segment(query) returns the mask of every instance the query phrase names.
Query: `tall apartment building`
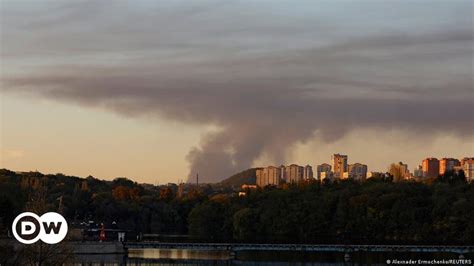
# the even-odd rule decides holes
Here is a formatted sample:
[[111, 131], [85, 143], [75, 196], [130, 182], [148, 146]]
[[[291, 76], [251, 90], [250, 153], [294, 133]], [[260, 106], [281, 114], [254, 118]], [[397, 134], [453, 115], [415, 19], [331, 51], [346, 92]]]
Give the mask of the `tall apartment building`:
[[286, 166], [282, 169], [284, 169], [283, 179], [288, 183], [296, 183], [301, 182], [304, 178], [304, 167], [294, 164], [290, 164], [292, 165]]
[[304, 172], [303, 179], [306, 180], [310, 180], [314, 179], [313, 171], [311, 166], [310, 165], [306, 165], [304, 168]]
[[348, 177], [351, 178], [358, 180], [365, 180], [367, 177], [367, 165], [358, 163], [353, 163], [355, 164], [350, 164], [348, 167]]
[[287, 182], [286, 173], [286, 166], [284, 165], [282, 165], [278, 168], [280, 168], [280, 174], [281, 172], [280, 178], [282, 182]]
[[415, 178], [419, 178], [423, 177], [423, 170], [422, 165], [420, 165], [416, 168], [415, 168], [413, 174]]
[[256, 174], [256, 182], [257, 186], [262, 187], [264, 187], [270, 185], [276, 186], [280, 185], [281, 181], [281, 170], [279, 167], [269, 166], [268, 167], [261, 169], [257, 169]]
[[329, 177], [331, 173], [331, 170], [332, 168], [330, 164], [323, 163], [323, 164], [317, 166], [317, 179], [319, 180], [323, 180], [322, 175], [324, 172], [324, 178]]
[[[412, 177], [412, 176], [409, 170], [408, 165], [403, 163], [404, 162], [397, 162], [399, 163], [392, 164], [390, 165], [389, 170], [390, 174], [397, 178], [408, 179]], [[394, 168], [392, 168], [393, 165], [397, 166]]]
[[452, 158], [444, 158], [439, 161], [439, 174], [442, 175], [446, 172], [453, 171], [456, 166], [460, 166], [461, 164], [459, 160]]
[[437, 158], [429, 157], [431, 158], [427, 158], [422, 161], [422, 165], [423, 177], [426, 178], [434, 178], [438, 177], [439, 173], [439, 161]]
[[348, 157], [347, 155], [335, 154], [333, 156], [332, 154], [331, 160], [333, 165], [333, 169], [334, 177], [337, 178], [343, 178], [344, 174], [344, 172], [347, 172], [348, 170]]
[[333, 172], [331, 171], [327, 172], [322, 172], [320, 177], [319, 181], [322, 181], [326, 179], [332, 181], [334, 179]]
[[404, 162], [399, 162], [399, 164], [400, 170], [404, 178], [408, 178], [410, 175], [409, 169], [407, 164], [402, 163]]
[[470, 183], [473, 179], [474, 181], [474, 157], [469, 158], [467, 157], [466, 157], [461, 160], [461, 166], [464, 172], [466, 178]]
[[460, 166], [462, 167], [468, 162], [474, 160], [474, 157], [465, 157], [461, 159], [460, 162]]

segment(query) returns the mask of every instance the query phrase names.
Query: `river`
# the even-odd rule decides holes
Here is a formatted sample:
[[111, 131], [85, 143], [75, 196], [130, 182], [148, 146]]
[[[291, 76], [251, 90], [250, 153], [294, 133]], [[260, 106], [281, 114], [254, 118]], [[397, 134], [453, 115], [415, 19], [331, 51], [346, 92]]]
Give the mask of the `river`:
[[[180, 249], [153, 249], [129, 249], [128, 256], [116, 255], [80, 255], [75, 258], [76, 265], [190, 265], [385, 265], [390, 264], [394, 265], [400, 262], [411, 260], [417, 263], [421, 260], [426, 262], [455, 260], [453, 262], [462, 265], [458, 254], [450, 253], [420, 253], [360, 252], [345, 253], [333, 252], [305, 252], [283, 251], [243, 251], [233, 254], [228, 251], [220, 250], [206, 251], [202, 250]], [[464, 254], [464, 260], [471, 260], [470, 266], [474, 261], [474, 254]]]

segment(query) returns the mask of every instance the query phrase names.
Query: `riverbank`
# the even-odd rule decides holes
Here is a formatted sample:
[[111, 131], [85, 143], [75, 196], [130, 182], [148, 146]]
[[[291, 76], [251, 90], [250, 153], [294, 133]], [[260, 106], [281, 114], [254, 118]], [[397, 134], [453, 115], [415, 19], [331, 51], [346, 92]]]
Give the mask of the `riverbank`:
[[[121, 242], [75, 241], [65, 241], [61, 243], [66, 246], [74, 254], [127, 254], [129, 249], [176, 249], [181, 250], [224, 250], [237, 252], [242, 251], [285, 251], [330, 252], [353, 252], [357, 251], [376, 252], [407, 252], [438, 253], [436, 252], [462, 254], [474, 253], [474, 246], [410, 245], [331, 245], [287, 244], [259, 244], [237, 243], [189, 243], [183, 242], [179, 243], [154, 241], [136, 242]], [[0, 239], [0, 245], [7, 246], [13, 246], [15, 250], [24, 245], [17, 242], [12, 239]]]
[[[87, 241], [65, 241], [60, 244], [63, 245], [66, 250], [73, 254], [77, 255], [88, 254], [127, 254], [127, 250], [121, 242], [109, 242]], [[15, 252], [19, 250], [26, 245], [20, 243], [12, 239], [0, 239], [0, 246], [7, 246], [12, 247]]]
[[[298, 263], [325, 263], [329, 265], [343, 265], [349, 261], [362, 264], [385, 265], [386, 260], [410, 260], [443, 261], [468, 262], [472, 262], [474, 258], [474, 246], [406, 246], [400, 245], [396, 246], [390, 245], [310, 245], [288, 244], [254, 244], [232, 243], [178, 243], [152, 242], [128, 242], [64, 241], [59, 245], [43, 245], [43, 254], [53, 259], [62, 256], [68, 257], [71, 261], [81, 263], [117, 263], [124, 266], [128, 263], [153, 263], [159, 265], [167, 265], [171, 263], [194, 263], [201, 265], [229, 265], [229, 263], [241, 263], [259, 265], [285, 262]], [[0, 240], [0, 245], [10, 245], [13, 257], [8, 260], [16, 261], [15, 257], [22, 257], [21, 249], [33, 247], [21, 244], [11, 239], [6, 240]], [[45, 247], [56, 249], [60, 248], [53, 253], [45, 254]]]
[[74, 254], [79, 254], [77, 255], [86, 254], [126, 254], [127, 250], [123, 247], [125, 246], [120, 242], [94, 242], [89, 241], [85, 242], [68, 242], [68, 243], [72, 250]]

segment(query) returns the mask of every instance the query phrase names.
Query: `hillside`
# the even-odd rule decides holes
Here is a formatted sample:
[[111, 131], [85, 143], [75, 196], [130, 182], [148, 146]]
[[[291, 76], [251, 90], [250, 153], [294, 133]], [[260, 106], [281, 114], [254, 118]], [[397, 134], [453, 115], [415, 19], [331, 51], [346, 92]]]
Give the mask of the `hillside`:
[[233, 175], [226, 179], [220, 182], [220, 184], [224, 186], [235, 187], [239, 187], [244, 184], [256, 184], [256, 170], [260, 168], [251, 168], [249, 169], [248, 169]]

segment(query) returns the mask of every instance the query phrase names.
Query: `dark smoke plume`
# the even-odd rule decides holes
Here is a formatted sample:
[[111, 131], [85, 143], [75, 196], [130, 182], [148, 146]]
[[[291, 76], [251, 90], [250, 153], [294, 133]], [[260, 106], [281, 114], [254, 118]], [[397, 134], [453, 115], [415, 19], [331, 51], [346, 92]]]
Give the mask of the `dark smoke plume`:
[[[397, 31], [377, 23], [391, 18], [379, 18], [366, 24], [367, 30], [355, 36], [347, 22], [321, 18], [319, 23], [311, 18], [281, 22], [277, 17], [258, 13], [236, 25], [232, 7], [218, 5], [214, 7], [187, 6], [181, 9], [165, 8], [152, 13], [129, 14], [137, 24], [113, 20], [111, 12], [116, 16], [125, 12], [119, 7], [96, 11], [98, 16], [90, 15], [91, 23], [77, 19], [74, 12], [83, 12], [75, 7], [63, 7], [66, 18], [59, 16], [38, 24], [26, 23], [16, 28], [31, 30], [47, 37], [29, 36], [31, 43], [21, 43], [14, 26], [18, 21], [11, 15], [5, 19], [9, 26], [3, 36], [18, 42], [6, 41], [2, 54], [6, 68], [18, 58], [39, 56], [51, 60], [38, 67], [33, 66], [20, 71], [13, 68], [3, 74], [2, 92], [23, 93], [105, 109], [130, 117], [157, 116], [184, 123], [214, 125], [217, 129], [203, 136], [200, 144], [189, 151], [190, 177], [198, 172], [202, 182], [214, 182], [249, 167], [261, 156], [267, 156], [278, 162], [284, 161], [287, 152], [295, 143], [308, 141], [317, 133], [327, 141], [337, 140], [352, 130], [360, 128], [400, 129], [432, 135], [446, 131], [460, 136], [473, 135], [474, 123], [465, 122], [472, 118], [473, 94], [473, 36], [472, 29], [454, 22], [444, 28], [428, 29], [400, 26]], [[56, 24], [72, 16], [70, 24], [63, 26]], [[60, 59], [51, 54], [44, 51], [58, 52]], [[85, 28], [96, 22], [96, 29]], [[401, 5], [399, 14], [409, 7]], [[341, 32], [336, 26], [349, 28]], [[49, 46], [42, 46], [40, 40], [47, 42]], [[183, 15], [177, 20], [173, 15]]]

